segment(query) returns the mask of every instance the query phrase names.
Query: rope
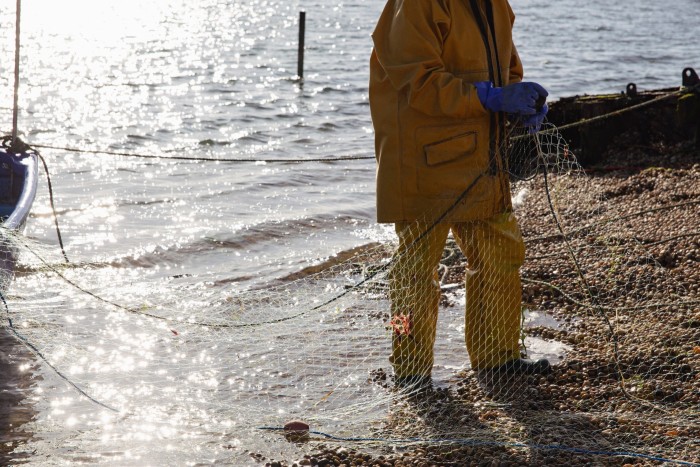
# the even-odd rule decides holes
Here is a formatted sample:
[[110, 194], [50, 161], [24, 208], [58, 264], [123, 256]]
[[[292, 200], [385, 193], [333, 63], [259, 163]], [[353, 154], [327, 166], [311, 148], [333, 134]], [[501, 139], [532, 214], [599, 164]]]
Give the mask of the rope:
[[593, 292], [579, 262], [578, 258], [572, 247], [556, 212], [551, 195], [549, 184], [547, 165], [541, 146], [539, 135], [535, 138], [538, 157], [543, 163], [543, 170], [544, 184], [548, 207], [570, 256], [576, 271], [586, 292], [592, 303], [591, 309], [599, 312], [607, 326], [610, 339], [613, 345], [614, 362], [618, 374], [621, 378], [620, 383], [621, 390], [626, 397], [630, 397], [625, 387], [625, 381], [620, 363], [618, 337], [610, 320], [603, 310], [597, 296]]
[[610, 319], [605, 312], [602, 305], [598, 300], [598, 296], [594, 294], [573, 247], [570, 242], [557, 215], [551, 195], [548, 178], [548, 173], [546, 161], [541, 146], [539, 135], [535, 138], [538, 157], [543, 163], [543, 172], [545, 192], [550, 212], [555, 222], [560, 235], [563, 240], [578, 276], [591, 302], [589, 309], [596, 312], [602, 318], [606, 325], [611, 344], [612, 342], [614, 363], [620, 380], [619, 384], [621, 392], [629, 400], [646, 407], [665, 413], [668, 411], [656, 405], [635, 397], [628, 392], [626, 386], [626, 379], [621, 367], [618, 336]]
[[[631, 218], [664, 210], [668, 210], [676, 208], [700, 204], [700, 200], [696, 200], [670, 205], [665, 205], [658, 207], [621, 216], [607, 218], [600, 221], [577, 228], [569, 231], [569, 235], [587, 230], [591, 228], [609, 223], [614, 223], [626, 220]], [[555, 239], [559, 237], [559, 234], [551, 234], [527, 239], [526, 243], [536, 242], [538, 241]]]
[[633, 311], [643, 309], [662, 308], [666, 308], [674, 306], [679, 306], [677, 307], [696, 305], [700, 304], [700, 300], [691, 300], [676, 302], [660, 302], [643, 305], [630, 306], [626, 307], [614, 307], [591, 304], [580, 301], [568, 294], [561, 288], [550, 282], [532, 279], [523, 277], [521, 280], [526, 283], [541, 285], [546, 286], [560, 294], [564, 298], [573, 304], [589, 309], [598, 309], [612, 312], [629, 311]]
[[[204, 162], [237, 163], [287, 163], [336, 162], [370, 160], [376, 160], [375, 156], [344, 156], [317, 158], [299, 158], [295, 159], [277, 158], [254, 159], [248, 158], [227, 158], [207, 157], [173, 156], [158, 155], [112, 151], [83, 149], [74, 147], [43, 144], [31, 144], [33, 148], [53, 149], [67, 152], [91, 154], [150, 159]], [[582, 119], [577, 121], [557, 127], [559, 131], [586, 125], [628, 112], [637, 110], [677, 96], [689, 94], [700, 89], [700, 84], [681, 89], [632, 106], [595, 117]], [[513, 141], [531, 137], [531, 134], [512, 137]], [[546, 134], [548, 130], [542, 130], [534, 134]]]
[[692, 233], [683, 234], [671, 237], [654, 242], [650, 243], [643, 243], [641, 244], [647, 247], [654, 246], [662, 244], [681, 239], [686, 238], [690, 238], [700, 236], [700, 232], [690, 232]]
[[[25, 242], [18, 238], [18, 242], [38, 259], [45, 267], [71, 286], [83, 293], [84, 293], [101, 302], [107, 304], [123, 311], [148, 317], [164, 321], [175, 322], [180, 322], [145, 312], [132, 309], [104, 298], [82, 287], [65, 276], [34, 250]], [[186, 323], [189, 324], [196, 324], [194, 323]], [[216, 325], [212, 325], [213, 328]]]
[[[639, 246], [648, 247], [660, 245], [665, 243], [669, 243], [678, 240], [686, 238], [700, 237], [700, 232], [693, 232], [691, 233], [678, 235], [650, 243], [646, 243], [635, 238], [635, 240]], [[530, 257], [529, 255], [525, 260], [532, 261], [558, 257], [561, 255], [558, 253], [535, 256]], [[576, 249], [577, 251], [581, 251], [586, 249], [586, 247], [581, 247]]]
[[404, 255], [421, 241], [432, 231], [455, 209], [474, 187], [484, 174], [483, 173], [478, 175], [457, 198], [449, 208], [445, 211], [410, 244], [406, 248], [405, 250], [393, 256], [390, 261], [377, 268], [369, 275], [356, 284], [324, 302], [312, 308], [287, 317], [281, 318], [275, 320], [225, 327], [255, 327], [267, 324], [275, 324], [292, 320], [303, 316], [309, 313], [320, 309], [337, 301], [348, 294], [357, 290], [393, 265], [398, 259]]
[[[700, 232], [690, 232], [692, 233], [683, 234], [648, 243], [635, 239], [637, 245], [645, 247], [657, 246], [665, 243], [669, 243], [674, 241], [686, 238], [700, 237]], [[526, 259], [528, 261], [532, 261], [558, 257], [561, 255], [558, 253], [554, 253], [550, 254], [535, 256], [527, 256]], [[586, 247], [580, 247], [575, 250], [578, 251], [582, 251], [586, 249]]]
[[358, 283], [318, 305], [290, 316], [267, 321], [242, 324], [233, 324], [196, 322], [175, 320], [134, 309], [106, 299], [88, 290], [69, 279], [23, 241], [19, 240], [22, 245], [38, 259], [45, 267], [71, 286], [97, 300], [128, 313], [140, 315], [175, 324], [184, 324], [217, 329], [226, 329], [249, 328], [272, 324], [276, 324], [293, 320], [325, 307], [337, 301], [348, 294], [357, 290], [382, 272], [389, 268], [397, 259], [418, 243], [427, 235], [457, 207], [473, 188], [484, 174], [479, 174], [456, 199], [450, 207], [445, 211], [419, 236], [407, 247], [405, 251], [395, 256], [388, 262], [377, 269]]
[[[182, 324], [217, 329], [224, 329], [247, 328], [284, 322], [294, 319], [321, 308], [337, 300], [348, 293], [348, 290], [337, 296], [313, 308], [294, 315], [269, 321], [243, 324], [236, 324], [212, 323], [188, 321], [176, 320], [131, 308], [113, 301], [107, 299], [81, 286], [67, 277], [35, 251], [26, 243], [21, 240], [17, 241], [38, 259], [44, 266], [48, 270], [55, 274], [66, 283], [77, 290], [101, 302], [128, 313], [147, 317], [173, 324]], [[377, 273], [367, 278], [350, 290], [350, 291], [355, 289], [375, 276]]]
[[565, 130], [572, 128], [586, 125], [600, 121], [629, 112], [637, 110], [677, 96], [690, 94], [696, 91], [700, 90], [700, 83], [687, 88], [682, 88], [676, 91], [663, 95], [657, 97], [650, 100], [599, 116], [595, 117], [581, 119], [579, 121], [563, 125], [558, 127], [559, 132]]
[[185, 161], [208, 162], [239, 163], [293, 163], [350, 161], [361, 160], [375, 160], [375, 156], [344, 156], [320, 158], [289, 159], [281, 158], [254, 159], [246, 158], [227, 158], [176, 156], [152, 155], [145, 154], [82, 149], [71, 147], [67, 147], [39, 144], [33, 144], [32, 147], [59, 150], [69, 152], [117, 156], [150, 159], [174, 160]]
[[67, 256], [62, 238], [61, 230], [58, 221], [57, 211], [55, 206], [52, 182], [47, 164], [43, 156], [37, 151], [25, 143], [19, 138], [12, 139], [11, 135], [0, 138], [0, 145], [5, 148], [10, 152], [14, 154], [33, 153], [41, 160], [47, 180], [50, 204], [52, 210], [54, 223], [61, 251], [66, 263], [70, 263]]
[[0, 290], [0, 298], [4, 306], [9, 329], [16, 338], [21, 342], [34, 354], [38, 357], [54, 372], [69, 385], [79, 393], [93, 403], [110, 411], [117, 413], [120, 411], [96, 399], [88, 394], [53, 365], [48, 360], [44, 354], [24, 336], [17, 331], [14, 325], [10, 315], [9, 307], [5, 298]]
[[[459, 438], [443, 438], [433, 439], [415, 438], [395, 439], [385, 438], [341, 437], [319, 431], [309, 431], [308, 433], [336, 441], [349, 442], [373, 442], [404, 445], [411, 444], [448, 444], [466, 446], [487, 446], [531, 449], [568, 452], [578, 454], [597, 456], [622, 457], [641, 459], [687, 466], [700, 467], [698, 463], [676, 460], [634, 452], [620, 451], [591, 450], [560, 445], [550, 445], [491, 441], [487, 441]], [[268, 431], [284, 431], [284, 427], [261, 427], [257, 429]]]
[[60, 228], [58, 221], [57, 213], [54, 201], [53, 189], [50, 175], [48, 167], [46, 162], [43, 156], [39, 153], [35, 151], [37, 156], [41, 161], [43, 165], [46, 176], [50, 203], [53, 215], [54, 222], [55, 228], [57, 235], [60, 248], [65, 261], [68, 265], [70, 262], [65, 251]]

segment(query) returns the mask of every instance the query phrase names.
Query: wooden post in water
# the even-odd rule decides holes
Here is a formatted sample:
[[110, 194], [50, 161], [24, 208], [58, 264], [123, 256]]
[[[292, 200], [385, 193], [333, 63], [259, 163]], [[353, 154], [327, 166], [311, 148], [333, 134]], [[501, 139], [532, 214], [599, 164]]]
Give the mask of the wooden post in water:
[[299, 22], [299, 39], [298, 60], [297, 75], [299, 80], [303, 82], [304, 66], [304, 60], [305, 38], [305, 25], [306, 15], [305, 11], [300, 11]]

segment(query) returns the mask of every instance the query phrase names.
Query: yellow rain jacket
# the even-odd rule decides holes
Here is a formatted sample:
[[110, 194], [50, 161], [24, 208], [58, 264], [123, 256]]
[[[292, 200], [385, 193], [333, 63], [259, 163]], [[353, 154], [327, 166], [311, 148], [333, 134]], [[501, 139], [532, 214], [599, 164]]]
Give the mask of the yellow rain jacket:
[[[511, 37], [514, 15], [507, 0], [477, 0], [481, 25], [471, 9], [470, 0], [389, 0], [373, 34], [374, 48], [370, 62], [370, 99], [377, 158], [377, 212], [379, 222], [405, 222], [424, 218], [450, 207], [463, 193], [468, 192], [450, 213], [450, 221], [457, 222], [486, 219], [510, 209], [510, 198], [507, 177], [500, 168], [501, 161], [496, 156], [499, 136], [497, 118], [482, 106], [472, 83], [491, 80], [497, 87], [522, 80], [522, 65]], [[491, 22], [486, 2], [492, 3]]]

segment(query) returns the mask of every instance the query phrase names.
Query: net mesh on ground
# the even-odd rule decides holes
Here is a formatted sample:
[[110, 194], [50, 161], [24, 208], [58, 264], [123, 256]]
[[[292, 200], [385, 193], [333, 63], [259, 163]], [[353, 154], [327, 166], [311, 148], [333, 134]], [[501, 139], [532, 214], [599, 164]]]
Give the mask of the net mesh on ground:
[[[15, 289], [8, 299], [11, 322], [54, 365], [91, 396], [133, 419], [207, 421], [207, 429], [225, 433], [250, 429], [253, 437], [277, 437], [256, 428], [281, 426], [293, 419], [303, 420], [316, 430], [381, 446], [395, 442], [453, 446], [451, 455], [459, 457], [456, 445], [490, 450], [506, 459], [527, 461], [554, 446], [570, 448], [569, 455], [582, 457], [624, 452], [699, 463], [700, 327], [698, 191], [700, 170], [697, 165], [674, 169], [652, 167], [630, 174], [586, 174], [554, 126], [547, 125], [536, 135], [513, 126], [502, 150], [508, 154], [514, 212], [470, 222], [451, 222], [449, 205], [417, 221], [396, 226], [396, 241], [360, 247], [260, 287], [246, 290], [185, 280], [160, 281], [143, 288], [136, 269], [115, 274], [120, 265], [81, 263], [65, 265], [55, 250], [3, 230], [3, 243], [20, 252]], [[531, 374], [512, 371], [501, 365], [520, 357], [549, 359], [552, 371]], [[93, 291], [107, 279], [112, 285], [94, 296], [74, 290]], [[153, 287], [167, 291], [168, 300], [152, 298]], [[67, 323], [61, 311], [68, 308], [75, 323]]]

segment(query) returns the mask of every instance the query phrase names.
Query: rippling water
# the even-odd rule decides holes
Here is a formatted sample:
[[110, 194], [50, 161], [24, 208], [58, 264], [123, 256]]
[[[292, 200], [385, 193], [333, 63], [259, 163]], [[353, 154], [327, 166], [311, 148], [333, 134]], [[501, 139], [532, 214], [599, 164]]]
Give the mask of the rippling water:
[[[367, 96], [367, 68], [373, 25], [382, 7], [382, 1], [344, 2], [260, 0], [143, 1], [137, 0], [34, 0], [24, 4], [20, 129], [27, 142], [138, 153], [211, 157], [293, 159], [372, 154], [373, 141]], [[73, 260], [98, 266], [84, 279], [96, 292], [115, 300], [169, 301], [153, 284], [175, 280], [187, 286], [197, 283], [221, 284], [225, 290], [260, 286], [338, 252], [387, 237], [387, 229], [374, 223], [373, 161], [294, 164], [237, 164], [157, 161], [46, 150], [67, 250]], [[187, 354], [164, 366], [164, 351], [179, 352], [154, 330], [115, 324], [112, 317], [88, 318], [100, 308], [56, 278], [26, 274], [16, 279], [11, 307], [23, 298], [46, 319], [32, 331], [49, 357], [77, 379], [89, 369], [89, 355], [113, 354], [113, 369], [95, 372], [91, 388], [108, 400], [127, 403], [142, 416], [136, 422], [92, 415], [93, 408], [45, 368], [24, 370], [26, 378], [38, 378], [22, 406], [35, 409], [35, 421], [26, 429], [36, 435], [19, 449], [38, 463], [81, 461], [131, 463], [231, 459], [232, 453], [221, 446], [240, 443], [230, 431], [232, 417], [224, 394], [206, 410], [211, 423], [202, 423], [201, 405], [180, 400], [172, 424], [167, 424], [169, 405], [153, 402], [174, 390], [184, 373], [204, 387], [224, 381], [227, 364], [217, 349], [203, 349], [199, 356]], [[650, 0], [640, 2], [512, 0], [517, 17], [514, 37], [526, 67], [526, 78], [543, 83], [555, 98], [574, 94], [621, 91], [630, 80], [643, 89], [678, 86], [684, 66], [700, 67], [697, 37], [698, 0], [680, 0], [672, 5]], [[10, 129], [13, 8], [7, 1], [1, 7], [0, 126]], [[50, 250], [55, 246], [46, 187], [42, 186], [26, 234]], [[303, 86], [295, 82], [298, 10], [307, 10], [306, 80]], [[235, 367], [240, 372], [265, 370], [263, 350], [254, 338], [246, 342], [249, 368]], [[61, 361], [67, 341], [84, 348], [85, 362]], [[135, 371], [144, 380], [128, 382], [129, 371]], [[260, 391], [252, 382], [239, 391]], [[149, 405], [139, 406], [139, 390]]]

